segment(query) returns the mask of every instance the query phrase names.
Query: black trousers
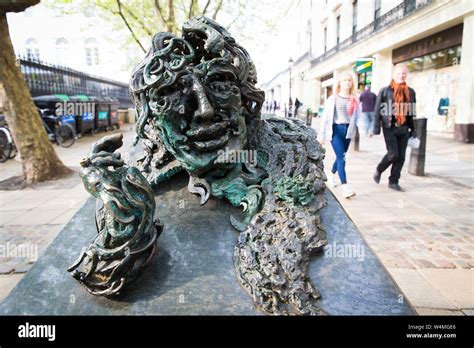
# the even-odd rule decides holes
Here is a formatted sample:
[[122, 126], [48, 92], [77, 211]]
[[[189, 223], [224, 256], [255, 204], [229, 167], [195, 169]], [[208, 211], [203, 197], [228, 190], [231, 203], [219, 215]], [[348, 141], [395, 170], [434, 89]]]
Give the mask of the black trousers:
[[393, 126], [389, 128], [383, 128], [383, 133], [386, 145], [387, 152], [377, 167], [377, 171], [382, 174], [391, 164], [391, 174], [389, 178], [389, 183], [398, 183], [401, 175], [401, 171], [405, 160], [405, 156], [409, 135], [408, 127], [404, 124], [403, 126], [397, 127]]

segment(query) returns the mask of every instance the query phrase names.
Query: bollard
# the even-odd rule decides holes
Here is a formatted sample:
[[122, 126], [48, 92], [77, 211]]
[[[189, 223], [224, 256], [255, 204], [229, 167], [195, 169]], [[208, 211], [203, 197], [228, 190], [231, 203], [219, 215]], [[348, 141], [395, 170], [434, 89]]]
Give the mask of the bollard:
[[356, 131], [354, 137], [351, 142], [350, 147], [353, 152], [359, 152], [359, 148], [360, 136], [359, 134], [358, 127], [356, 127]]
[[424, 170], [425, 164], [426, 149], [427, 131], [427, 118], [419, 118], [414, 120], [415, 124], [415, 128], [417, 136], [420, 141], [420, 146], [416, 149], [411, 149], [410, 161], [408, 170], [410, 174], [417, 176], [424, 176], [425, 174]]
[[312, 117], [313, 113], [312, 115], [311, 109], [307, 109], [306, 114], [306, 124], [307, 126], [311, 126], [312, 124]]

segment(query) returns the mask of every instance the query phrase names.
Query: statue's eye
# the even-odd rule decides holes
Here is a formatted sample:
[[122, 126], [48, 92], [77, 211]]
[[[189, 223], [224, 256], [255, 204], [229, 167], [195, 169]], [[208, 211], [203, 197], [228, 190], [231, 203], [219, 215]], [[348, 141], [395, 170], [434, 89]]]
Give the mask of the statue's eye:
[[215, 82], [208, 83], [208, 86], [211, 90], [225, 94], [230, 94], [234, 93], [235, 95], [236, 87], [238, 91], [238, 89], [233, 82], [227, 81], [213, 81]]
[[207, 79], [207, 83], [209, 84], [215, 82], [229, 83], [234, 84], [237, 80], [235, 74], [230, 71], [220, 71], [218, 72], [210, 75]]

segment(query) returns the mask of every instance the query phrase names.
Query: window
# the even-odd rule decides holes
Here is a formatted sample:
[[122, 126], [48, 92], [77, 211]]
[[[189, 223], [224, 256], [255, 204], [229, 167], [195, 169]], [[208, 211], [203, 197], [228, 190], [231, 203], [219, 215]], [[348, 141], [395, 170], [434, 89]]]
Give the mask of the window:
[[67, 40], [64, 38], [58, 38], [55, 43], [56, 47], [56, 57], [57, 63], [61, 65], [65, 65], [66, 63], [67, 56], [68, 44]]
[[460, 63], [461, 57], [461, 46], [451, 47], [452, 48], [445, 49], [406, 61], [406, 63], [409, 72], [417, 71], [421, 71], [429, 69], [437, 69], [442, 68], [447, 66], [456, 65]]
[[358, 6], [357, 0], [354, 0], [353, 5], [353, 19], [352, 34], [355, 34], [357, 30], [357, 17], [358, 13], [357, 12], [358, 8], [357, 4]]
[[325, 53], [327, 50], [327, 27], [324, 27], [323, 31], [324, 31], [323, 37], [324, 51]]
[[99, 65], [99, 54], [98, 47], [96, 46], [92, 49], [94, 49], [94, 63], [95, 65]]
[[375, 15], [374, 13], [375, 19], [378, 19], [381, 15], [381, 0], [375, 0]]
[[336, 44], [339, 44], [340, 40], [340, 16], [341, 15], [337, 16], [336, 21]]
[[85, 43], [86, 64], [89, 66], [93, 66], [101, 64], [100, 63], [98, 46], [96, 40], [93, 38], [88, 38], [85, 42]]
[[33, 38], [30, 38], [26, 40], [26, 51], [27, 59], [30, 60], [39, 60], [40, 58], [40, 54], [37, 40]]

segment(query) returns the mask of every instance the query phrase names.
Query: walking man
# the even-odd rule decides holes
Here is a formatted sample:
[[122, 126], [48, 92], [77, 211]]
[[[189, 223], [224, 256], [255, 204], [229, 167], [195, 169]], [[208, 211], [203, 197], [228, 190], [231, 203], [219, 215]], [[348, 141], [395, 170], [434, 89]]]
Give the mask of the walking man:
[[300, 100], [297, 97], [294, 104], [295, 106], [295, 110], [294, 117], [296, 118], [298, 115], [298, 110], [302, 104]]
[[363, 137], [370, 137], [373, 135], [374, 121], [374, 112], [376, 100], [377, 97], [375, 93], [371, 92], [370, 85], [366, 85], [364, 92], [360, 95], [359, 100], [362, 104], [362, 117], [363, 119], [361, 131]]
[[391, 165], [391, 173], [389, 177], [389, 188], [399, 191], [403, 191], [399, 184], [402, 169], [405, 159], [405, 153], [409, 137], [416, 137], [414, 123], [416, 99], [415, 91], [406, 85], [407, 71], [407, 67], [403, 64], [396, 64], [394, 71], [393, 78], [388, 86], [381, 89], [376, 99], [374, 121], [374, 134], [378, 135], [382, 126], [383, 134], [387, 150], [387, 152], [378, 165], [373, 176], [374, 181], [378, 184], [381, 178], [381, 174]]

